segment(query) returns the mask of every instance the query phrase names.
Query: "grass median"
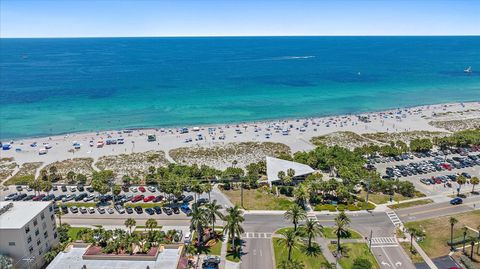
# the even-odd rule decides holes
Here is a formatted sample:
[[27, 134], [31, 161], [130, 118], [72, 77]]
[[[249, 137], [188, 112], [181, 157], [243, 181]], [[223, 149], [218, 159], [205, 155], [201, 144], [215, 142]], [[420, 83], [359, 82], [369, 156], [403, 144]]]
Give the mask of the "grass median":
[[421, 199], [423, 200], [419, 200], [407, 202], [388, 205], [389, 208], [394, 209], [401, 209], [411, 207], [428, 204], [433, 203], [433, 200], [429, 199]]
[[[285, 196], [281, 195], [278, 197], [274, 195], [267, 191], [263, 191], [260, 189], [244, 189], [243, 194], [244, 208], [248, 210], [287, 210], [294, 202]], [[233, 204], [241, 206], [241, 190], [236, 189], [234, 190], [224, 190], [222, 191], [230, 200]]]
[[[321, 252], [321, 250], [315, 253], [308, 252], [305, 246], [300, 246], [292, 248], [292, 252], [291, 255], [293, 260], [299, 261], [303, 263], [305, 269], [310, 269], [319, 268], [323, 264], [327, 262], [327, 261]], [[276, 268], [281, 268], [280, 265], [283, 261], [288, 259], [288, 248], [282, 244], [281, 239], [277, 238], [273, 238], [272, 242], [273, 244], [275, 260]]]
[[[380, 269], [380, 268], [375, 258], [368, 248], [367, 243], [343, 243], [341, 244], [343, 252], [341, 256], [338, 260], [339, 264], [341, 265], [343, 269], [349, 269], [353, 268], [354, 261], [357, 259], [365, 259], [369, 261], [372, 265], [371, 269]], [[330, 243], [329, 248], [334, 254], [336, 251], [336, 245]]]

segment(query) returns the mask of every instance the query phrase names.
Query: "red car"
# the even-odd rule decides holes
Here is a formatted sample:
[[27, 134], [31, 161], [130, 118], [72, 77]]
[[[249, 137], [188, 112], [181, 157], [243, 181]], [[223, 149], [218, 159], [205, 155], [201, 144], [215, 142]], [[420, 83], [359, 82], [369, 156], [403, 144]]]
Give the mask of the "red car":
[[32, 198], [32, 201], [39, 201], [45, 197], [46, 195], [45, 194], [41, 194], [41, 195], [36, 196]]
[[145, 192], [146, 191], [145, 187], [141, 186], [137, 189], [141, 192]]
[[147, 196], [149, 197], [145, 197], [143, 200], [144, 202], [148, 202], [153, 200], [157, 197], [153, 196]]
[[133, 197], [131, 201], [132, 202], [136, 202], [141, 201], [144, 197], [144, 195], [138, 195], [134, 197]]

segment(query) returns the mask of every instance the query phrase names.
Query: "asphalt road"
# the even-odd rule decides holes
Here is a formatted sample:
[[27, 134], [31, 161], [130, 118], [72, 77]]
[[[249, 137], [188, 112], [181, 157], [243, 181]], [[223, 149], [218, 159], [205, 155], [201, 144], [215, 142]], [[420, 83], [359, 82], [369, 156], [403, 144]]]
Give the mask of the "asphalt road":
[[435, 203], [419, 206], [409, 208], [401, 209], [395, 211], [400, 219], [404, 222], [407, 222], [432, 218], [442, 216], [450, 215], [470, 211], [474, 209], [480, 209], [480, 195], [475, 195], [462, 200], [464, 200], [463, 204], [459, 205], [451, 205], [449, 202]]

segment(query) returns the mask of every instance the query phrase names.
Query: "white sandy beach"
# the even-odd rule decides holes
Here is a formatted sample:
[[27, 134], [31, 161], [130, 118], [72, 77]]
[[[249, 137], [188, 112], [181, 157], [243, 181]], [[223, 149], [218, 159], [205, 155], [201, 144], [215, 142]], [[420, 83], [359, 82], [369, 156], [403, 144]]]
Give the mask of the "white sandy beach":
[[[167, 154], [172, 149], [183, 147], [208, 147], [235, 142], [277, 142], [285, 144], [290, 147], [292, 153], [298, 151], [309, 150], [315, 147], [309, 141], [313, 137], [339, 131], [351, 131], [356, 133], [393, 132], [413, 131], [418, 130], [448, 132], [444, 130], [433, 126], [428, 123], [438, 115], [438, 120], [480, 118], [480, 102], [472, 102], [468, 103], [457, 103], [423, 106], [354, 115], [346, 115], [301, 119], [279, 120], [231, 125], [200, 126], [198, 132], [189, 127], [189, 133], [181, 134], [178, 129], [150, 129], [134, 130], [130, 133], [114, 131], [107, 131], [99, 133], [81, 133], [41, 138], [25, 139], [4, 142], [12, 142], [11, 149], [0, 151], [2, 158], [13, 157], [18, 165], [29, 162], [41, 162], [45, 165], [54, 162], [73, 158], [88, 157], [93, 158], [95, 163], [101, 156], [124, 154], [154, 150], [164, 151], [168, 160], [174, 162]], [[96, 142], [119, 137], [124, 137], [125, 144], [104, 145], [101, 149], [97, 147]], [[52, 146], [45, 155], [39, 155], [39, 151], [45, 142]], [[156, 134], [156, 142], [147, 142], [147, 134]], [[75, 142], [80, 143], [81, 147], [77, 150], [72, 150]], [[369, 122], [360, 121], [358, 116], [365, 116]], [[203, 136], [203, 140], [198, 140], [199, 133]], [[33, 142], [37, 143], [37, 147], [30, 147]], [[282, 133], [288, 129], [288, 136]], [[192, 142], [184, 142], [191, 137]], [[88, 144], [93, 140], [93, 148]], [[463, 111], [468, 115], [459, 113]]]

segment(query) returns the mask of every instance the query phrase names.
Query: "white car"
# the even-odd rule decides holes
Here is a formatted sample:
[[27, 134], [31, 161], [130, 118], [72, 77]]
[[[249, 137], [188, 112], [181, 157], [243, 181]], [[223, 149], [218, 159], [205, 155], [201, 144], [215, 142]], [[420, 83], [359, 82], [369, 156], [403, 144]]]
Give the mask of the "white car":
[[153, 186], [148, 186], [147, 189], [151, 192], [156, 192], [156, 188]]
[[104, 214], [106, 212], [104, 208], [100, 207], [98, 207], [97, 210], [100, 214]]
[[90, 194], [82, 200], [85, 202], [87, 202], [95, 199], [95, 195], [91, 194]]
[[76, 186], [71, 186], [70, 189], [71, 192], [76, 192], [77, 189]]
[[87, 211], [86, 207], [83, 206], [79, 208], [80, 212], [83, 214], [87, 213]]
[[72, 213], [77, 213], [78, 212], [78, 208], [75, 206], [74, 206], [70, 207], [71, 214]]
[[135, 193], [138, 192], [138, 188], [136, 187], [132, 187], [131, 186], [130, 191]]
[[107, 211], [109, 214], [114, 214], [114, 209], [112, 208], [108, 208]]
[[95, 213], [95, 208], [91, 207], [89, 207], [88, 212], [91, 214]]

